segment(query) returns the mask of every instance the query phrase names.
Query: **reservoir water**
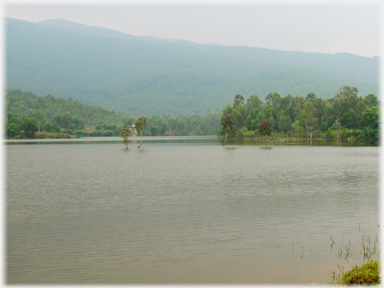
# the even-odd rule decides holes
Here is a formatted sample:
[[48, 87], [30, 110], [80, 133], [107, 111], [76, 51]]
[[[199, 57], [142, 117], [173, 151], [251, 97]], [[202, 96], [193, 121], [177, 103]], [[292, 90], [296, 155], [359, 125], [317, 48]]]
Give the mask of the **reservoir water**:
[[[338, 264], [346, 269], [363, 262], [362, 239], [367, 236], [374, 240], [379, 234], [379, 147], [291, 146], [275, 146], [271, 149], [263, 149], [257, 145], [220, 145], [214, 137], [144, 137], [144, 149], [137, 150], [137, 137], [127, 151], [120, 138], [40, 141], [26, 141], [18, 145], [6, 145], [6, 208], [5, 279], [8, 284], [238, 284], [290, 284], [325, 283], [331, 280], [332, 272], [339, 272]], [[347, 245], [352, 253], [345, 257]]]

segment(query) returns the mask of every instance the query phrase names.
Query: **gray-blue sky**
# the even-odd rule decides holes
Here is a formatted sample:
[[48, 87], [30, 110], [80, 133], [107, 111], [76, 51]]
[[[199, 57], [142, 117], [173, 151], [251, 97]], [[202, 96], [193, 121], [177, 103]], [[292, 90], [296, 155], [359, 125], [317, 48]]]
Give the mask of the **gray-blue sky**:
[[101, 3], [89, 4], [51, 5], [34, 3], [20, 4], [10, 2], [4, 7], [5, 16], [34, 22], [50, 19], [60, 18], [89, 25], [106, 27], [137, 36], [154, 36], [163, 38], [186, 39], [199, 43], [216, 43], [231, 46], [235, 45], [268, 48], [287, 51], [297, 50], [302, 51], [331, 53], [346, 52], [371, 57], [379, 54], [379, 5], [373, 2], [345, 4], [311, 4], [285, 3], [268, 5], [264, 3], [223, 4], [187, 4], [179, 5], [150, 3], [143, 5], [136, 4], [116, 5]]

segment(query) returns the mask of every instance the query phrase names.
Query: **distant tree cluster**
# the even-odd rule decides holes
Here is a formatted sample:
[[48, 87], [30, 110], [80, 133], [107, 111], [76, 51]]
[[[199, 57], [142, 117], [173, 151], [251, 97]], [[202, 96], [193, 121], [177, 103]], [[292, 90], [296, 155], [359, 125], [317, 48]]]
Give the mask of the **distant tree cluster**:
[[[89, 105], [85, 105], [69, 97], [65, 100], [61, 98], [56, 98], [52, 95], [40, 96], [35, 95], [29, 91], [19, 90], [6, 90], [5, 94], [6, 114], [5, 124], [6, 138], [26, 138], [65, 137], [76, 136], [80, 137], [89, 136], [119, 136], [123, 127], [131, 127], [135, 122], [135, 117], [119, 112], [109, 111], [102, 108]], [[212, 112], [208, 110], [206, 115], [182, 115], [175, 117], [169, 115], [163, 114], [163, 116], [142, 117], [145, 121], [147, 128], [137, 132], [143, 135], [161, 136], [168, 135], [216, 135], [220, 128], [220, 111]]]
[[[358, 97], [358, 88], [346, 86], [344, 86], [339, 89], [334, 97], [326, 99], [317, 98], [315, 94], [311, 92], [304, 97], [296, 95], [294, 98], [291, 94], [283, 97], [277, 92], [269, 93], [266, 97], [264, 102], [260, 99], [258, 95], [252, 95], [247, 99], [246, 104], [243, 96], [239, 94], [235, 96], [233, 105], [229, 104], [222, 110], [222, 119], [228, 115], [233, 115], [235, 130], [230, 135], [240, 137], [253, 137], [259, 135], [265, 135], [266, 121], [271, 124], [273, 132], [284, 134], [288, 136], [307, 138], [311, 139], [316, 137], [329, 138], [344, 138], [353, 137], [361, 139], [379, 140], [379, 102], [377, 96], [373, 94], [369, 94], [364, 97]], [[219, 135], [226, 135], [229, 130], [223, 124]]]

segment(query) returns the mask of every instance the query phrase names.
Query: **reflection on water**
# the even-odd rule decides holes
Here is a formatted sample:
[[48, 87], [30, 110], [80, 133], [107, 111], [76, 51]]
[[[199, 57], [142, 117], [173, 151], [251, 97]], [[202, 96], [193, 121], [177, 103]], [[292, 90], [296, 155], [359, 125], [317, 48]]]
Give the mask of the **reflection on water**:
[[212, 137], [213, 141], [203, 138], [198, 142], [181, 139], [171, 143], [144, 142], [144, 150], [132, 144], [127, 151], [119, 138], [117, 143], [104, 142], [87, 145], [48, 144], [44, 145], [7, 145], [6, 252], [6, 283], [48, 283], [52, 284], [71, 283], [115, 284], [136, 283], [257, 283], [327, 283], [333, 271], [338, 271], [337, 263], [349, 267], [362, 262], [362, 256], [357, 252], [354, 257], [344, 261], [331, 246], [330, 235], [333, 239], [350, 238], [356, 251], [361, 245], [361, 234], [377, 235], [378, 209], [378, 147], [336, 147], [278, 146], [265, 150], [253, 145], [232, 145], [223, 147]]

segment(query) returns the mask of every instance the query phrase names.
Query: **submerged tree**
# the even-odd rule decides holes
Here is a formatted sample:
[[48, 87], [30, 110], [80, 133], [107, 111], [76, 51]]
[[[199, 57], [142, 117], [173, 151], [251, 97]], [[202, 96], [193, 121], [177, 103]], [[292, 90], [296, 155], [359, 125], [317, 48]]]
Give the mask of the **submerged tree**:
[[223, 145], [224, 147], [227, 140], [228, 134], [228, 132], [232, 131], [233, 133], [235, 130], [235, 119], [233, 115], [234, 114], [226, 114], [222, 116], [221, 120], [221, 124], [223, 129], [226, 133], [226, 137], [224, 142]]
[[[270, 136], [272, 131], [272, 123], [267, 119], [265, 119], [258, 127], [259, 132], [262, 136]], [[266, 137], [265, 146], [267, 146], [267, 137]]]
[[135, 128], [138, 133], [139, 131], [141, 135], [140, 144], [138, 147], [138, 150], [142, 145], [142, 132], [145, 127], [147, 127], [146, 119], [144, 117], [140, 117], [135, 124]]
[[126, 146], [126, 149], [128, 149], [128, 144], [130, 141], [128, 138], [131, 133], [131, 129], [128, 127], [123, 127], [121, 131], [119, 133], [122, 138], [123, 138], [123, 142]]

